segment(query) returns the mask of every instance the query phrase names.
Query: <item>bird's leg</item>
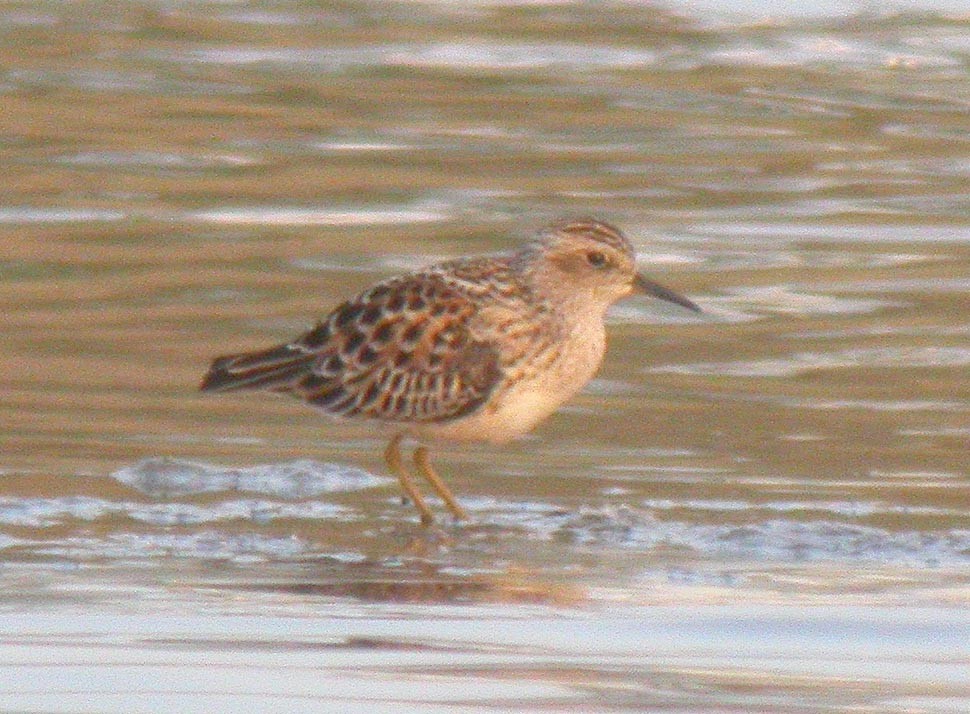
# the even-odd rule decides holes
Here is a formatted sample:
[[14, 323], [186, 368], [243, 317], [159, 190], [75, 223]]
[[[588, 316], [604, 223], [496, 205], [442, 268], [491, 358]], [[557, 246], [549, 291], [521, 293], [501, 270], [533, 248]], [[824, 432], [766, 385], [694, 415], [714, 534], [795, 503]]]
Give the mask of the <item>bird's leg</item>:
[[424, 498], [418, 490], [411, 476], [403, 465], [400, 452], [400, 442], [403, 435], [398, 433], [391, 440], [384, 453], [385, 460], [392, 472], [397, 476], [403, 490], [412, 501], [420, 513], [421, 524], [427, 526], [434, 522], [433, 514]]
[[468, 514], [459, 503], [451, 491], [433, 468], [430, 462], [428, 449], [424, 446], [418, 446], [414, 453], [414, 463], [418, 470], [422, 474], [445, 503], [456, 519], [461, 520], [468, 518]]

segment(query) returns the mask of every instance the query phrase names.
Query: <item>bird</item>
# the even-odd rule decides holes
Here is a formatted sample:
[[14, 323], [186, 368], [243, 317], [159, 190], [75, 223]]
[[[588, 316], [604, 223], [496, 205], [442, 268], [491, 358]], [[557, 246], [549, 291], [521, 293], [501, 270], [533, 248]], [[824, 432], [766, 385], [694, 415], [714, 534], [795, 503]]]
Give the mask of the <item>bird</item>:
[[376, 423], [389, 438], [383, 458], [426, 527], [434, 523], [434, 514], [401, 455], [401, 443], [405, 438], [416, 441], [412, 463], [458, 522], [469, 516], [432, 465], [428, 446], [441, 440], [502, 444], [526, 434], [580, 390], [597, 373], [606, 351], [605, 313], [614, 302], [638, 292], [700, 313], [696, 303], [638, 272], [634, 250], [628, 238], [615, 226], [597, 218], [579, 217], [551, 223], [516, 250], [454, 259], [383, 280], [337, 306], [311, 329], [289, 341], [260, 350], [219, 356], [213, 361], [199, 388], [206, 392], [259, 390], [290, 395], [335, 418]]

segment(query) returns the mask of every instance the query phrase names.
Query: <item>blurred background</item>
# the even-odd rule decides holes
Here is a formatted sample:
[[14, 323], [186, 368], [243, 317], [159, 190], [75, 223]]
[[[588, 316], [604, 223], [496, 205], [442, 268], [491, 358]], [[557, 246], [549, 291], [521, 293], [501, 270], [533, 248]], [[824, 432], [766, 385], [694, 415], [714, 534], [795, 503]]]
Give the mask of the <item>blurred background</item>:
[[[334, 2], [158, 1], [0, 3], [0, 626], [0, 707], [4, 711], [315, 711], [339, 701], [339, 710], [597, 710], [965, 712], [970, 708], [970, 109], [970, 13], [964, 2], [806, 3]], [[634, 242], [644, 271], [701, 304], [702, 316], [647, 299], [630, 299], [609, 313], [610, 350], [599, 378], [526, 440], [507, 447], [446, 445], [435, 451], [440, 469], [473, 518], [426, 535], [381, 463], [382, 437], [360, 426], [329, 422], [297, 402], [263, 395], [200, 395], [195, 389], [212, 356], [286, 340], [374, 281], [445, 257], [514, 248], [553, 218], [591, 213], [619, 225]], [[22, 678], [26, 665], [42, 667], [34, 685]]]

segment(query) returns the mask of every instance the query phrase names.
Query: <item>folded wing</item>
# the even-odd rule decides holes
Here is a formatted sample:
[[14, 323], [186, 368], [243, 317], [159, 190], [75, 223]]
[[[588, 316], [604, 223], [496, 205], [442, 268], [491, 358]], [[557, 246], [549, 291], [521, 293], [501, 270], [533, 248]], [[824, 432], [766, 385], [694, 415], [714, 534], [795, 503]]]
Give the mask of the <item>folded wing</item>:
[[491, 345], [474, 337], [471, 327], [476, 304], [438, 274], [430, 272], [389, 279], [340, 306], [313, 329], [293, 341], [260, 351], [217, 357], [200, 386], [204, 392], [259, 389], [292, 394], [333, 415], [395, 421], [423, 422], [444, 421], [475, 411], [485, 400], [500, 377], [499, 357]]

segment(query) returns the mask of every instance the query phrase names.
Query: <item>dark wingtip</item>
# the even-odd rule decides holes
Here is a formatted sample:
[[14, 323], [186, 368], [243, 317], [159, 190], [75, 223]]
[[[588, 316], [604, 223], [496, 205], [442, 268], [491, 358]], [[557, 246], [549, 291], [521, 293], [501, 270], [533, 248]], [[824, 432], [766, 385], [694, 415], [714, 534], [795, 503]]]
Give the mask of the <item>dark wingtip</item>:
[[262, 389], [276, 391], [285, 391], [293, 380], [303, 375], [318, 355], [314, 352], [286, 343], [261, 351], [221, 356], [214, 360], [199, 387], [200, 391], [209, 392]]
[[199, 390], [203, 392], [208, 392], [219, 391], [235, 379], [227, 367], [235, 360], [236, 355], [217, 357], [211, 364], [209, 370], [203, 378], [199, 386]]

